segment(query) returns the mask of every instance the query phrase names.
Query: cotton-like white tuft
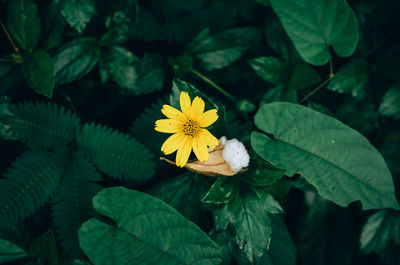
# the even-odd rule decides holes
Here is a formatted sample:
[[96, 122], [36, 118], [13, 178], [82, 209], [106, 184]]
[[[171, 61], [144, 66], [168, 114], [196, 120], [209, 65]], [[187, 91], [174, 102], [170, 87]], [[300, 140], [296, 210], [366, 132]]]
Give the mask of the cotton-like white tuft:
[[219, 141], [222, 145], [226, 145], [225, 144], [227, 140], [226, 136], [222, 136], [219, 140]]
[[224, 144], [223, 155], [224, 160], [228, 163], [232, 171], [236, 172], [243, 168], [243, 167], [247, 167], [249, 165], [250, 157], [245, 147], [241, 142], [236, 139], [226, 140], [226, 136], [224, 140], [220, 140], [225, 137], [223, 137], [219, 140]]

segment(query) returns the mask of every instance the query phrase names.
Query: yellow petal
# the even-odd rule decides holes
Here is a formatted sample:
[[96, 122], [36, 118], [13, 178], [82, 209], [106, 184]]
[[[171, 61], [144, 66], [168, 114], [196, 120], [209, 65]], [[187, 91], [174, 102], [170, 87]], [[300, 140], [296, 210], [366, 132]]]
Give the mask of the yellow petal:
[[218, 139], [211, 134], [208, 130], [204, 129], [200, 129], [199, 133], [198, 131], [199, 136], [202, 140], [202, 142], [203, 142], [211, 148], [213, 148], [219, 144]]
[[193, 139], [193, 150], [197, 158], [200, 162], [204, 162], [208, 160], [209, 158], [209, 154], [207, 146], [200, 136], [199, 135], [195, 135], [197, 136]]
[[167, 139], [163, 144], [161, 148], [161, 151], [166, 155], [170, 154], [174, 152], [181, 146], [184, 141], [186, 136], [181, 132], [177, 132], [179, 133], [176, 133], [167, 138]]
[[207, 127], [214, 123], [218, 118], [217, 110], [216, 109], [212, 109], [203, 113], [203, 114], [199, 122], [200, 127]]
[[176, 165], [180, 167], [181, 167], [185, 166], [188, 160], [192, 149], [193, 139], [193, 138], [189, 136], [185, 136], [185, 139], [183, 143], [179, 148], [177, 152], [176, 159]]
[[189, 120], [191, 116], [191, 100], [189, 94], [187, 92], [183, 92], [183, 90], [180, 95], [180, 104], [182, 112]]
[[155, 124], [155, 130], [160, 132], [167, 133], [174, 133], [178, 132], [182, 130], [182, 123], [179, 121], [171, 119], [159, 119], [161, 120], [157, 120]]
[[197, 95], [194, 99], [192, 104], [191, 119], [195, 121], [199, 121], [202, 116], [202, 115], [204, 111], [205, 105], [204, 101], [199, 97]]
[[174, 119], [182, 122], [183, 124], [187, 120], [184, 114], [175, 108], [172, 107], [168, 105], [163, 105], [163, 107], [161, 111], [165, 116], [171, 119]]

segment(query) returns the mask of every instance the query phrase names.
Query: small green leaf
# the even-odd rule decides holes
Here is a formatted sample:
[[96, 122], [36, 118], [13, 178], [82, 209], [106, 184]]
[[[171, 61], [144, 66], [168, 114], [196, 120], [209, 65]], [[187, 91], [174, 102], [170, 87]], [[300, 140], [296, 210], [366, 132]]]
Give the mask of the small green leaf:
[[329, 50], [331, 46], [338, 56], [344, 57], [352, 55], [357, 45], [359, 36], [358, 31], [358, 23], [354, 12], [345, 0], [270, 0], [271, 5], [281, 21], [285, 30], [291, 39], [302, 58], [307, 62], [316, 65], [322, 65], [328, 62], [331, 57]]
[[392, 177], [382, 157], [364, 136], [335, 119], [300, 105], [280, 102], [263, 105], [255, 116], [255, 123], [258, 128], [272, 137], [260, 132], [253, 132], [251, 136], [251, 144], [254, 150], [264, 159], [281, 168], [286, 168], [288, 176], [298, 173], [303, 175], [307, 181], [316, 187], [320, 195], [342, 206], [346, 206], [351, 202], [361, 200], [364, 209], [389, 208], [400, 208], [394, 195], [394, 187]]
[[265, 202], [263, 199], [264, 191], [259, 192], [247, 186], [242, 186], [240, 194], [233, 199], [230, 203], [224, 205], [224, 207], [215, 215], [217, 230], [226, 230], [228, 225], [233, 231], [235, 240], [240, 249], [244, 251], [248, 260], [252, 263], [259, 259], [268, 248], [271, 240], [271, 223], [269, 215], [265, 208]]
[[290, 73], [289, 70], [289, 66], [282, 60], [276, 57], [260, 57], [249, 60], [249, 63], [256, 73], [264, 80], [268, 82], [273, 84], [278, 85], [284, 84], [289, 77]]
[[232, 199], [236, 197], [239, 191], [239, 184], [236, 178], [232, 177], [220, 177], [215, 180], [215, 181], [211, 187], [202, 199], [201, 201], [207, 203], [221, 204], [225, 204], [232, 200]]
[[396, 244], [400, 244], [400, 215], [398, 212], [390, 211], [379, 211], [369, 217], [365, 225], [363, 226], [360, 237], [360, 249], [365, 253], [379, 252], [387, 247], [391, 242], [391, 240], [394, 240]]
[[53, 231], [50, 229], [34, 241], [30, 247], [28, 251], [28, 253], [29, 257], [33, 258], [42, 263], [39, 264], [48, 264], [57, 265], [58, 263], [58, 254], [55, 240]]
[[0, 84], [1, 82], [0, 90], [0, 94], [15, 86], [23, 80], [23, 74], [22, 76], [21, 66], [10, 63], [6, 63], [0, 62]]
[[37, 5], [34, 0], [14, 0], [10, 2], [7, 13], [7, 23], [8, 29], [12, 37], [16, 42], [19, 47], [23, 50], [30, 52], [36, 47], [39, 40], [41, 23], [40, 22]]
[[56, 82], [60, 84], [69, 83], [78, 79], [90, 72], [97, 63], [100, 53], [100, 48], [96, 39], [91, 37], [86, 37], [73, 40], [64, 44], [56, 55], [54, 59], [54, 64], [56, 75]]
[[0, 264], [11, 262], [18, 260], [27, 256], [27, 252], [23, 249], [16, 245], [10, 242], [0, 238]]
[[334, 91], [340, 93], [350, 93], [354, 97], [358, 97], [363, 94], [366, 85], [368, 80], [368, 72], [367, 65], [366, 61], [362, 59], [354, 60], [349, 62], [346, 66], [342, 67], [332, 80], [330, 82], [327, 87], [329, 90]]
[[54, 68], [53, 61], [50, 55], [46, 51], [42, 50], [36, 50], [33, 54], [29, 54], [24, 57], [23, 66], [23, 71], [25, 78], [28, 83], [37, 93], [42, 94], [49, 98], [52, 98], [54, 86], [55, 85], [54, 78]]
[[68, 23], [80, 33], [84, 30], [86, 26], [89, 22], [92, 16], [96, 13], [95, 6], [95, 0], [60, 0], [61, 8], [62, 8], [61, 13], [66, 19]]
[[251, 154], [251, 158], [250, 162], [249, 171], [243, 174], [241, 180], [251, 184], [252, 185], [264, 187], [269, 186], [275, 183], [284, 176], [286, 170], [277, 168], [272, 165], [264, 160], [258, 155], [253, 151]]
[[379, 107], [379, 113], [384, 116], [394, 117], [395, 119], [399, 119], [400, 117], [400, 83], [397, 83], [391, 87], [385, 94]]
[[55, 48], [59, 46], [63, 39], [63, 34], [67, 24], [65, 18], [61, 14], [60, 6], [56, 2], [52, 2], [47, 5], [45, 10], [45, 14], [42, 18], [43, 25], [42, 26], [42, 41], [44, 38], [44, 45], [46, 49], [50, 49]]
[[107, 265], [111, 263], [116, 265], [129, 264], [187, 265], [196, 263], [206, 265], [217, 265], [221, 263], [220, 249], [202, 230], [182, 216], [174, 209], [160, 200], [144, 193], [120, 187], [116, 187], [103, 190], [94, 197], [93, 202], [94, 207], [97, 212], [110, 218], [114, 221], [116, 225], [109, 225], [96, 219], [91, 219], [83, 224], [78, 232], [80, 245], [84, 252], [95, 265]]
[[289, 90], [293, 89], [294, 90], [300, 90], [305, 89], [317, 84], [317, 83], [321, 81], [321, 79], [317, 72], [309, 65], [303, 62], [304, 63], [299, 63], [295, 65], [293, 70], [291, 72], [290, 81], [289, 79], [288, 86]]

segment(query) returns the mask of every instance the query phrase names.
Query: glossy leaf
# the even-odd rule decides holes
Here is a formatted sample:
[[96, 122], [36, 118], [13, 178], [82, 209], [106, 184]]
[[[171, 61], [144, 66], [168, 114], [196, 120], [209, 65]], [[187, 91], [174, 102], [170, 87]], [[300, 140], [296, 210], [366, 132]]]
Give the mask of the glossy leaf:
[[96, 39], [91, 37], [85, 37], [70, 41], [63, 45], [55, 56], [54, 60], [54, 64], [56, 75], [56, 82], [60, 84], [69, 83], [78, 79], [90, 72], [97, 63], [100, 53], [100, 48]]
[[174, 209], [160, 200], [144, 193], [120, 187], [103, 189], [93, 200], [94, 207], [97, 212], [110, 218], [114, 221], [116, 225], [110, 225], [95, 219], [91, 219], [83, 224], [79, 230], [79, 236], [80, 246], [92, 262], [96, 265], [110, 264], [111, 261], [114, 265], [131, 264], [175, 264], [179, 265], [186, 264], [218, 265], [221, 261], [219, 247], [202, 231], [195, 225], [187, 220]]
[[46, 51], [42, 50], [36, 50], [33, 54], [29, 54], [24, 57], [23, 66], [23, 70], [25, 78], [28, 83], [37, 93], [42, 94], [48, 98], [52, 98], [55, 83], [54, 78], [54, 68], [53, 61], [50, 55]]
[[95, 0], [59, 0], [62, 8], [61, 13], [66, 19], [68, 23], [80, 33], [84, 30], [86, 26], [89, 22], [91, 18], [96, 12], [95, 7]]
[[316, 65], [322, 65], [328, 62], [331, 57], [329, 50], [331, 46], [338, 56], [344, 57], [352, 55], [358, 42], [358, 23], [355, 14], [349, 5], [346, 0], [270, 0], [271, 5], [281, 21], [285, 30], [291, 39], [302, 58], [309, 63]]
[[7, 13], [7, 25], [10, 32], [18, 47], [31, 53], [36, 46], [39, 40], [41, 23], [40, 22], [37, 5], [34, 0], [14, 0], [10, 2]]
[[237, 179], [227, 176], [229, 177], [221, 177], [217, 178], [213, 184], [205, 195], [202, 199], [202, 202], [218, 204], [223, 204], [227, 203], [237, 196], [239, 189]]
[[286, 82], [289, 77], [289, 66], [282, 60], [276, 57], [259, 57], [253, 59], [249, 61], [249, 63], [256, 73], [264, 80], [268, 82], [273, 84], [280, 85]]
[[394, 117], [395, 119], [399, 119], [400, 117], [400, 83], [397, 83], [391, 87], [385, 94], [379, 107], [379, 113], [384, 116]]
[[320, 195], [344, 207], [354, 201], [361, 200], [364, 209], [385, 208], [400, 208], [394, 195], [394, 187], [392, 177], [382, 157], [374, 147], [359, 133], [335, 119], [302, 106], [294, 104], [280, 102], [263, 105], [255, 116], [255, 125], [265, 133], [253, 132], [251, 138], [252, 147], [261, 157], [278, 167], [286, 168], [289, 176], [298, 173], [303, 175], [307, 181], [316, 187]]

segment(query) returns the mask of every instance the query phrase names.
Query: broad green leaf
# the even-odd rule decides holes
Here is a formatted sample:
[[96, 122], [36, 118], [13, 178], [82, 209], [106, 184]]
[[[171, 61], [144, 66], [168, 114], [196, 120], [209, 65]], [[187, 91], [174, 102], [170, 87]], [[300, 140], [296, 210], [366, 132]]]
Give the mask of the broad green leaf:
[[227, 66], [241, 57], [244, 51], [249, 49], [254, 44], [260, 41], [261, 37], [261, 31], [259, 28], [249, 27], [245, 27], [241, 28], [236, 28], [223, 31], [211, 36], [209, 30], [204, 30], [189, 44], [185, 51], [188, 54], [193, 56], [198, 59], [202, 67], [207, 71], [218, 69]]
[[315, 186], [320, 195], [342, 206], [346, 206], [352, 202], [360, 200], [364, 209], [387, 208], [400, 208], [394, 195], [394, 187], [392, 177], [381, 155], [368, 141], [364, 136], [337, 120], [303, 106], [289, 103], [279, 102], [263, 105], [255, 116], [255, 124], [263, 133], [254, 131], [251, 136], [251, 144], [254, 150], [263, 158], [279, 168], [286, 168], [289, 176], [299, 173], [305, 177], [308, 182]]
[[400, 83], [397, 83], [391, 87], [385, 94], [379, 107], [379, 113], [384, 116], [394, 117], [395, 119], [399, 119], [400, 117]]
[[271, 225], [273, 233], [272, 232], [271, 243], [270, 248], [264, 254], [261, 258], [259, 265], [296, 265], [296, 247], [290, 235], [282, 218], [278, 215], [271, 215]]
[[199, 221], [204, 214], [204, 210], [202, 208], [201, 199], [207, 190], [207, 183], [203, 176], [199, 176], [191, 172], [189, 172], [174, 178], [161, 182], [154, 187], [146, 191], [148, 193], [162, 200], [173, 207], [188, 219], [194, 222]]
[[354, 97], [358, 97], [364, 93], [364, 90], [368, 80], [368, 73], [367, 64], [365, 60], [361, 59], [357, 59], [349, 62], [346, 66], [342, 67], [332, 80], [330, 82], [327, 87], [330, 90], [335, 91], [339, 93], [350, 93]]
[[86, 26], [89, 22], [92, 16], [96, 13], [95, 6], [95, 0], [59, 0], [62, 8], [61, 13], [66, 19], [68, 23], [80, 33], [84, 30]]
[[10, 242], [0, 238], [0, 264], [11, 262], [18, 260], [27, 256], [27, 252], [23, 249], [16, 245]]
[[244, 251], [248, 260], [252, 263], [259, 259], [268, 248], [271, 240], [271, 224], [269, 215], [266, 209], [266, 202], [263, 200], [265, 191], [257, 191], [247, 186], [243, 186], [241, 189], [240, 194], [222, 208], [215, 216], [216, 222], [217, 230], [225, 230], [229, 226], [233, 232], [235, 240], [240, 249]]
[[357, 45], [359, 36], [358, 31], [358, 23], [355, 14], [349, 5], [346, 0], [270, 0], [271, 5], [281, 21], [285, 30], [291, 39], [302, 58], [307, 62], [316, 65], [322, 65], [328, 62], [331, 57], [329, 50], [331, 46], [338, 56], [344, 57], [352, 55]]
[[76, 39], [66, 43], [62, 46], [56, 55], [54, 59], [54, 64], [56, 75], [56, 82], [60, 84], [69, 83], [78, 79], [90, 72], [97, 63], [100, 53], [100, 48], [96, 39], [91, 37], [86, 37], [82, 38]]
[[65, 30], [67, 23], [65, 19], [61, 14], [61, 10], [59, 5], [55, 2], [51, 2], [46, 6], [45, 11], [45, 16], [42, 17], [42, 41], [44, 38], [44, 45], [46, 49], [50, 49], [55, 48], [59, 46], [63, 39], [64, 30]]
[[101, 54], [101, 58], [99, 63], [100, 69], [100, 74], [102, 82], [106, 82], [110, 78], [124, 88], [132, 86], [137, 77], [137, 75], [133, 64], [139, 60], [137, 57], [128, 50], [120, 46], [114, 46], [110, 47], [106, 47], [102, 50]]
[[289, 67], [286, 62], [276, 57], [260, 57], [249, 60], [249, 63], [256, 73], [264, 80], [268, 82], [276, 85], [280, 85], [285, 83], [289, 78], [290, 73], [289, 72]]
[[202, 202], [208, 203], [221, 204], [225, 204], [232, 200], [232, 199], [236, 197], [239, 191], [239, 184], [236, 178], [234, 177], [220, 177], [215, 180], [215, 181], [211, 187], [202, 199]]
[[80, 245], [84, 252], [95, 265], [112, 264], [116, 265], [131, 264], [142, 264], [175, 265], [189, 264], [216, 265], [221, 263], [219, 247], [198, 227], [186, 219], [170, 206], [158, 199], [144, 193], [120, 187], [116, 187], [103, 190], [94, 197], [93, 202], [94, 207], [97, 212], [110, 218], [114, 221], [115, 225], [110, 225], [95, 219], [91, 219], [83, 224], [78, 232]]
[[129, 75], [129, 79], [122, 83], [121, 87], [123, 88], [122, 92], [126, 94], [138, 95], [151, 93], [162, 89], [166, 78], [165, 63], [164, 58], [160, 55], [149, 54], [145, 54], [135, 65], [134, 63], [133, 73]]
[[397, 244], [400, 244], [400, 213], [393, 211], [379, 211], [369, 217], [365, 225], [363, 226], [360, 237], [360, 249], [365, 253], [379, 252], [385, 248], [390, 244], [392, 240]]
[[34, 0], [14, 0], [10, 2], [7, 13], [7, 23], [8, 29], [13, 39], [16, 43], [18, 47], [25, 51], [32, 52], [37, 45], [39, 39], [41, 23], [40, 22], [37, 5]]
[[54, 86], [55, 85], [54, 78], [54, 68], [53, 61], [50, 55], [44, 50], [36, 50], [33, 54], [29, 54], [24, 57], [23, 66], [23, 71], [25, 78], [28, 83], [37, 93], [42, 94], [49, 98], [52, 98]]

